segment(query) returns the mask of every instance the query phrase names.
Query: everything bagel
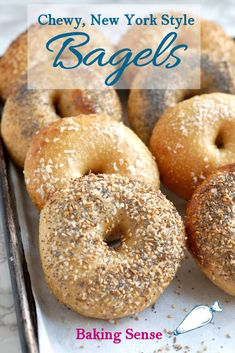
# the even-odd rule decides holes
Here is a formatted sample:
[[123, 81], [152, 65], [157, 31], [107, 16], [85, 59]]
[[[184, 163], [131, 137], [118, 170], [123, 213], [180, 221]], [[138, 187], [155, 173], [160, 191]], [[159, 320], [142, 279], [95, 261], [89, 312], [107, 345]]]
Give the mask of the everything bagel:
[[187, 206], [186, 219], [186, 229], [188, 237], [188, 247], [193, 256], [200, 268], [212, 282], [229, 294], [235, 296], [235, 245], [234, 232], [235, 212], [234, 208], [235, 202], [235, 164], [221, 168], [210, 175], [196, 190]]
[[[49, 288], [59, 301], [81, 314], [85, 316], [106, 319], [112, 319], [138, 313], [154, 303], [168, 285], [175, 275], [183, 255], [185, 240], [184, 228], [182, 220], [174, 207], [161, 192], [151, 188], [141, 181], [117, 175], [90, 175], [72, 181], [53, 195], [41, 212], [39, 233], [40, 253], [46, 281]], [[120, 245], [115, 248], [109, 247], [108, 242], [111, 235], [117, 232], [121, 233]]]

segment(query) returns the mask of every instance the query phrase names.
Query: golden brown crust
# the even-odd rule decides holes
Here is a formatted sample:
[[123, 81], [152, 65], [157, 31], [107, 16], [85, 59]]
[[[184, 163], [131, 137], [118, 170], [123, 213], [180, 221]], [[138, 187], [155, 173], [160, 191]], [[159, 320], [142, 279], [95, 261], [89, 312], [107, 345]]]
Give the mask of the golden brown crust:
[[[27, 89], [27, 75], [23, 74], [16, 82], [14, 88], [8, 98], [3, 111], [1, 125], [1, 133], [5, 144], [13, 160], [22, 168], [23, 168], [27, 151], [34, 133], [53, 122], [69, 116], [75, 116], [81, 114], [102, 114], [107, 115], [118, 121], [122, 120], [122, 110], [119, 98], [115, 90], [111, 89], [102, 89], [98, 90], [90, 89], [41, 90]], [[84, 84], [86, 80], [94, 80], [98, 76], [96, 72], [79, 70], [79, 80]], [[44, 69], [44, 65], [33, 68], [33, 71], [39, 73]], [[70, 78], [65, 76], [65, 85], [70, 83]]]
[[[85, 316], [106, 319], [112, 319], [138, 313], [154, 303], [174, 277], [182, 258], [185, 244], [185, 238], [183, 222], [173, 205], [166, 198], [162, 193], [151, 188], [141, 181], [117, 175], [95, 175], [91, 174], [66, 184], [64, 188], [55, 193], [42, 210], [40, 220], [39, 238], [41, 259], [46, 281], [49, 288], [59, 301], [81, 314]], [[121, 233], [121, 243], [119, 247], [114, 249], [107, 245], [107, 241], [117, 227]]]
[[32, 143], [28, 151], [25, 163], [25, 179], [28, 191], [33, 201], [38, 208], [42, 208], [45, 203], [54, 191], [65, 183], [68, 179], [80, 177], [90, 172], [98, 173], [119, 174], [131, 177], [138, 176], [147, 183], [159, 188], [159, 178], [157, 166], [150, 152], [138, 137], [127, 127], [121, 123], [102, 115], [82, 115], [72, 118], [62, 119], [40, 130], [39, 133], [34, 135]]
[[235, 96], [221, 93], [212, 93], [194, 97], [177, 104], [176, 106], [167, 110], [155, 125], [150, 143], [151, 150], [156, 159], [160, 172], [161, 179], [166, 186], [180, 196], [186, 199], [190, 198], [197, 185], [201, 183], [206, 177], [219, 167], [234, 162], [235, 158]]
[[235, 295], [235, 240], [234, 236], [235, 208], [235, 164], [221, 168], [212, 174], [197, 188], [187, 206], [186, 217], [186, 230], [188, 238], [188, 247], [202, 271], [207, 275], [209, 279], [222, 289], [231, 295]]

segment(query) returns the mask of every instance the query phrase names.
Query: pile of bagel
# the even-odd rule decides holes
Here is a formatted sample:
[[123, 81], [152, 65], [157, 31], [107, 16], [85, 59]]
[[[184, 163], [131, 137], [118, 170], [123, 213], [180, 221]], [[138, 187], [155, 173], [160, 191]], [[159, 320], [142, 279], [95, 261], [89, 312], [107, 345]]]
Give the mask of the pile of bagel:
[[[107, 319], [122, 317], [138, 313], [153, 304], [173, 279], [183, 258], [186, 246], [203, 272], [219, 287], [231, 295], [235, 295], [235, 61], [235, 43], [218, 24], [201, 19], [201, 86], [200, 90], [152, 89], [130, 89], [128, 100], [128, 125], [123, 123], [123, 110], [118, 93], [113, 89], [27, 89], [27, 72], [43, 69], [43, 55], [36, 55], [29, 68], [27, 64], [27, 32], [20, 35], [9, 47], [0, 59], [0, 96], [3, 103], [1, 122], [1, 135], [9, 155], [19, 168], [23, 169], [27, 190], [34, 204], [40, 211], [39, 238], [41, 261], [48, 287], [59, 301], [84, 316]], [[188, 200], [185, 221], [181, 218], [175, 207], [160, 190], [160, 180], [169, 189], [181, 198]], [[100, 43], [109, 52], [113, 47], [98, 31], [94, 31], [95, 40], [89, 44], [91, 49]], [[120, 40], [118, 47], [128, 47], [129, 41], [142, 35], [133, 27]], [[130, 66], [126, 78], [136, 86], [135, 82], [147, 80], [146, 76], [136, 73]], [[34, 25], [28, 29], [37, 41], [43, 40], [45, 28]], [[137, 46], [145, 41], [149, 47], [156, 45], [157, 31], [135, 42]], [[79, 79], [93, 79], [85, 72]], [[58, 29], [54, 29], [52, 34], [56, 35]]]

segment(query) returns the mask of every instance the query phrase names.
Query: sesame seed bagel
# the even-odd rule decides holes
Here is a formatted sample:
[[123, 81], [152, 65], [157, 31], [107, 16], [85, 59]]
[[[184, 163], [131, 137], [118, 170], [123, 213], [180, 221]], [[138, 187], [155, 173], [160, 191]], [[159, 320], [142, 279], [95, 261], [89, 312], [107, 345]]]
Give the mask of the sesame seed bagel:
[[152, 185], [156, 188], [159, 187], [159, 178], [157, 166], [150, 152], [138, 137], [127, 127], [121, 123], [102, 115], [79, 115], [81, 116], [59, 120], [40, 130], [39, 133], [34, 135], [32, 142], [27, 154], [24, 171], [27, 188], [30, 196], [37, 207], [41, 209], [49, 198], [57, 188], [62, 187], [67, 180], [80, 177], [90, 172], [96, 173], [119, 174], [131, 177], [138, 176], [147, 183]]
[[235, 164], [233, 164], [219, 169], [206, 179], [196, 190], [187, 206], [186, 219], [186, 229], [188, 237], [188, 247], [200, 268], [212, 282], [229, 294], [235, 296]]
[[[153, 73], [149, 71], [144, 75], [141, 73], [137, 75], [133, 83], [133, 87], [149, 87], [149, 89], [132, 89], [129, 96], [128, 103], [128, 117], [131, 127], [142, 140], [148, 146], [154, 126], [166, 109], [174, 106], [178, 103], [188, 98], [199, 94], [217, 92], [235, 94], [235, 70], [233, 65], [225, 61], [217, 61], [210, 55], [204, 53], [201, 56], [201, 89], [172, 89], [172, 87], [182, 87], [182, 80], [190, 82], [193, 81], [194, 70], [193, 63], [191, 66], [191, 60], [194, 58], [187, 58], [188, 67], [184, 64], [185, 70], [177, 75], [172, 74], [172, 77], [168, 77], [169, 89], [156, 89], [155, 85], [156, 80], [160, 80], [159, 72], [153, 71]], [[165, 83], [165, 77], [161, 78]], [[197, 63], [194, 68], [197, 70]]]
[[[97, 175], [91, 174], [72, 181], [62, 189], [55, 193], [42, 210], [40, 217], [39, 239], [41, 259], [46, 281], [49, 288], [59, 301], [82, 315], [96, 318], [109, 319], [127, 316], [141, 311], [154, 303], [174, 277], [183, 256], [185, 237], [183, 223], [176, 209], [161, 192], [151, 188], [141, 181], [117, 175]], [[109, 245], [109, 236], [117, 232], [121, 234], [120, 245], [114, 248]]]
[[174, 107], [169, 109], [164, 113], [156, 124], [154, 128], [150, 143], [151, 150], [156, 159], [160, 172], [161, 178], [164, 184], [182, 198], [189, 199], [197, 186], [210, 174], [219, 167], [235, 162], [235, 96], [221, 93], [212, 93], [193, 97], [178, 104]]
[[[59, 34], [64, 33], [74, 32], [74, 27], [69, 25], [55, 26], [41, 26], [38, 24], [33, 24], [28, 29], [28, 30], [18, 36], [10, 45], [2, 57], [0, 57], [0, 97], [4, 100], [6, 100], [14, 86], [15, 81], [25, 72], [40, 63], [46, 62], [48, 63], [55, 59], [59, 49], [61, 48], [61, 41], [53, 45], [54, 52], [48, 52], [45, 47], [48, 40]], [[100, 31], [93, 27], [87, 25], [85, 32], [90, 36], [90, 40], [84, 47], [80, 47], [79, 50], [82, 55], [100, 47], [104, 48], [106, 52], [111, 55], [113, 52], [114, 48]], [[61, 59], [68, 58], [72, 58], [70, 50], [66, 50], [60, 55]], [[101, 69], [108, 73], [110, 72], [111, 68], [107, 66]], [[28, 43], [30, 43], [30, 47], [28, 47]]]
[[[122, 120], [122, 110], [119, 98], [115, 90], [111, 89], [101, 89], [97, 90], [91, 89], [53, 89], [49, 90], [27, 89], [27, 74], [23, 74], [17, 81], [14, 88], [8, 98], [4, 107], [1, 124], [1, 132], [4, 142], [11, 157], [19, 166], [23, 168], [27, 151], [34, 133], [43, 127], [53, 122], [69, 116], [75, 116], [81, 114], [101, 114], [108, 115], [118, 121]], [[85, 87], [87, 81], [93, 81], [100, 75], [90, 70], [79, 70], [77, 80]], [[76, 78], [73, 73], [74, 80], [67, 76], [61, 75], [60, 81], [62, 87], [68, 85], [72, 85]], [[33, 68], [33, 70], [40, 78], [40, 72], [44, 69], [44, 65]], [[74, 84], [74, 87], [79, 87], [79, 85]]]

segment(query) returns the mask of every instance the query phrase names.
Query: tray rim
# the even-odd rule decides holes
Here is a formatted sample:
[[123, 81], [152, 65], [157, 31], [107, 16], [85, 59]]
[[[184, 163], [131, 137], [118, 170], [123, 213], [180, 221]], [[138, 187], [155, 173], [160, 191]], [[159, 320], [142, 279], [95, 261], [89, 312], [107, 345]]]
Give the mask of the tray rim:
[[14, 301], [21, 348], [23, 353], [39, 353], [38, 337], [37, 332], [37, 320], [36, 307], [31, 285], [30, 276], [28, 270], [22, 242], [21, 232], [19, 222], [16, 206], [13, 183], [11, 181], [9, 173], [9, 158], [3, 146], [2, 140], [0, 136], [0, 209], [2, 220], [3, 233], [7, 255]]

